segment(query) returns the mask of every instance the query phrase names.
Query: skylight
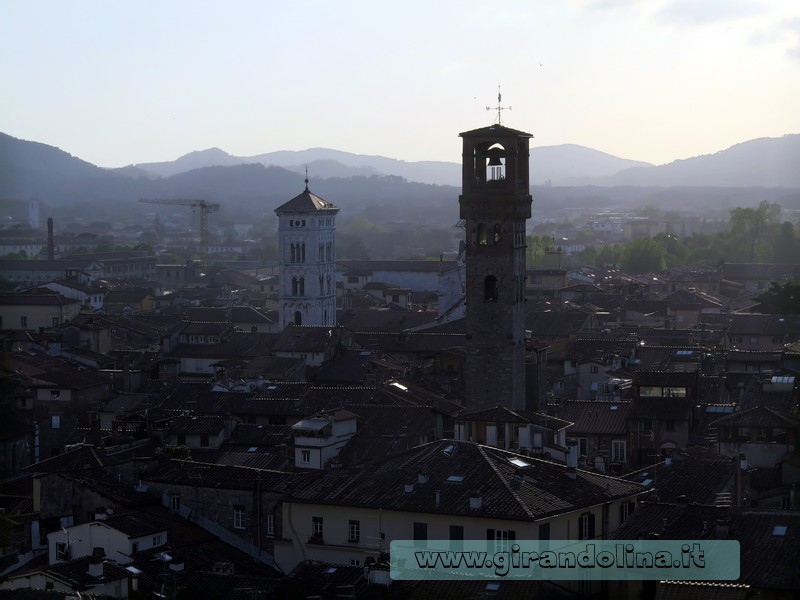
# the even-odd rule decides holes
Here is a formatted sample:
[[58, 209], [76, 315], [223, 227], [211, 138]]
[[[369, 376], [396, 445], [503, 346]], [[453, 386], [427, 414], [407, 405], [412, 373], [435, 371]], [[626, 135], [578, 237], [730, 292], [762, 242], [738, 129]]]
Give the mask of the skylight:
[[251, 453], [256, 452], [258, 448], [256, 447], [250, 447], [249, 449], [248, 447], [248, 452]]
[[455, 446], [451, 444], [446, 447], [442, 450], [443, 454], [444, 454], [449, 457], [452, 456], [453, 453], [455, 449]]
[[485, 591], [489, 591], [493, 592], [499, 590], [501, 584], [498, 582], [488, 582], [485, 587]]
[[610, 408], [611, 411], [615, 411], [618, 410], [618, 405], [611, 405]]
[[781, 536], [781, 537], [786, 535], [788, 529], [788, 525], [776, 525], [773, 530], [773, 535], [776, 536]]
[[460, 483], [464, 481], [464, 476], [460, 475], [449, 475], [446, 480], [447, 482], [456, 483]]
[[510, 458], [509, 462], [514, 465], [521, 468], [523, 467], [527, 467], [532, 466], [528, 463], [518, 458]]
[[649, 486], [654, 481], [651, 479], [645, 479], [642, 483], [642, 485], [647, 486]]
[[392, 382], [390, 385], [399, 389], [402, 391], [408, 391], [408, 388], [405, 386], [397, 382]]

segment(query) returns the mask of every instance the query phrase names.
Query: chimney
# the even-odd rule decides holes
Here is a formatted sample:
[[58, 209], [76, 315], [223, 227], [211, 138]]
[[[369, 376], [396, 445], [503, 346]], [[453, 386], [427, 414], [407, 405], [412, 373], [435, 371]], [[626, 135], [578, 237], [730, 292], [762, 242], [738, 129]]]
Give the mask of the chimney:
[[423, 484], [427, 483], [429, 478], [428, 475], [427, 471], [423, 469], [420, 469], [417, 476], [417, 480], [419, 484]]
[[569, 451], [566, 457], [567, 462], [567, 466], [572, 468], [576, 468], [578, 463], [578, 456], [579, 448], [577, 443], [573, 443], [575, 444], [568, 445]]
[[54, 260], [54, 232], [53, 221], [52, 217], [48, 217], [47, 222], [47, 256], [48, 260]]
[[95, 547], [93, 550], [88, 569], [88, 575], [95, 578], [99, 578], [103, 576], [103, 559], [105, 555], [103, 548]]
[[577, 476], [576, 469], [576, 467], [572, 466], [568, 466], [566, 470], [566, 476], [571, 479], [575, 480]]

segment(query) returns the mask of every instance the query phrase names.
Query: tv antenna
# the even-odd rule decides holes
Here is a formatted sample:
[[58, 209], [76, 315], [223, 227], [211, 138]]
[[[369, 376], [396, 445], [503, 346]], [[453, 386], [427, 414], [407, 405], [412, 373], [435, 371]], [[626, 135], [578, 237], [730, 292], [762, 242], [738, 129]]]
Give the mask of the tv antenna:
[[493, 110], [497, 110], [497, 124], [502, 125], [501, 116], [503, 110], [512, 110], [512, 106], [504, 107], [502, 105], [502, 96], [500, 90], [500, 84], [498, 84], [498, 90], [497, 101], [498, 105], [495, 107], [487, 106], [486, 109], [488, 111]]

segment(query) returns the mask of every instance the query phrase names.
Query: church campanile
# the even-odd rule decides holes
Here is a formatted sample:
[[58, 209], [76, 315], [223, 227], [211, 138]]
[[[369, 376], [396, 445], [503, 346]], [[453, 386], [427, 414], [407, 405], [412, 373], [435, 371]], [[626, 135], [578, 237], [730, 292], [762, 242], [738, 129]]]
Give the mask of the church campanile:
[[525, 409], [525, 336], [526, 220], [530, 218], [532, 201], [529, 184], [529, 134], [496, 124], [491, 126], [461, 133], [463, 140], [462, 171], [462, 193], [459, 199], [461, 218], [465, 220], [466, 244], [466, 327], [467, 331], [466, 388], [466, 404], [468, 408], [484, 408], [503, 405], [513, 409]]

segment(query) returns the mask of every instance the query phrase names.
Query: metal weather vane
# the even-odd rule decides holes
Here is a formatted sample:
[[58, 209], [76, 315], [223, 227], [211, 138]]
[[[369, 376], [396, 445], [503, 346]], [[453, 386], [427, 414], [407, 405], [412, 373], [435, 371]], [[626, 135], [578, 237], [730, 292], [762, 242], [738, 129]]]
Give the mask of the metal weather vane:
[[502, 100], [502, 96], [500, 90], [500, 86], [498, 83], [498, 89], [497, 102], [499, 104], [495, 107], [487, 106], [486, 109], [488, 111], [493, 110], [497, 110], [497, 124], [502, 125], [501, 116], [503, 110], [512, 110], [512, 106], [504, 107], [501, 104]]

